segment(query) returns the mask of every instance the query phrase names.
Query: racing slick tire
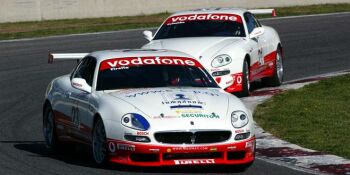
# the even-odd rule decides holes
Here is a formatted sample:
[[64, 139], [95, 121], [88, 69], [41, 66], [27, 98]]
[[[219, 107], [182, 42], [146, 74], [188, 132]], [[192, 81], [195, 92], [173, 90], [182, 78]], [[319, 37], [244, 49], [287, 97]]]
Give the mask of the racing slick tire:
[[45, 145], [48, 150], [51, 151], [55, 152], [58, 151], [59, 147], [59, 142], [57, 136], [55, 123], [54, 118], [54, 114], [52, 109], [50, 105], [46, 105], [43, 112], [43, 132], [45, 140]]
[[242, 80], [242, 91], [235, 93], [236, 96], [241, 97], [249, 96], [250, 92], [250, 83], [249, 78], [250, 74], [249, 76], [250, 71], [249, 68], [249, 64], [247, 58], [244, 61], [243, 65]]
[[268, 86], [274, 86], [272, 87], [279, 86], [282, 84], [284, 75], [283, 60], [283, 56], [282, 52], [280, 48], [278, 48], [276, 52], [276, 58], [275, 63], [274, 72], [272, 77], [264, 78], [262, 79], [264, 84]]
[[107, 143], [105, 128], [103, 122], [101, 118], [98, 118], [95, 123], [93, 128], [92, 139], [92, 148], [93, 158], [96, 164], [102, 166], [106, 165], [108, 156]]

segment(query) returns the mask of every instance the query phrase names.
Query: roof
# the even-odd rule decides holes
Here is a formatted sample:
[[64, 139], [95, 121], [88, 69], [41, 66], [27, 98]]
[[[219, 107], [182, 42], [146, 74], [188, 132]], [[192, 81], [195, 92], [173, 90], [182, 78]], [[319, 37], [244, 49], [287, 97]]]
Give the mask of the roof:
[[98, 51], [90, 53], [89, 55], [94, 57], [98, 60], [96, 61], [101, 61], [114, 58], [136, 57], [153, 57], [157, 56], [162, 57], [183, 57], [195, 59], [193, 57], [189, 55], [182, 52], [176, 51], [166, 50], [146, 49], [124, 49], [122, 50], [110, 50]]
[[221, 13], [225, 13], [241, 15], [242, 16], [244, 12], [248, 11], [246, 9], [236, 8], [202, 8], [200, 9], [189, 10], [176, 12], [170, 16], [174, 16], [190, 14], [200, 14]]

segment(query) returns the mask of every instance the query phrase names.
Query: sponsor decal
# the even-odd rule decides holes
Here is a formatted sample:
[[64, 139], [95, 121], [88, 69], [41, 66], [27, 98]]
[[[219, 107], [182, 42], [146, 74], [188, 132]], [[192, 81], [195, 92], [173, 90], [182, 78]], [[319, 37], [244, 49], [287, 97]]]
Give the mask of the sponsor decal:
[[243, 84], [242, 73], [236, 73], [238, 74], [233, 74], [231, 75], [233, 82], [231, 85], [228, 85], [230, 86], [226, 88], [225, 91], [230, 92], [234, 92], [242, 90]]
[[80, 121], [79, 112], [79, 108], [75, 106], [73, 106], [71, 110], [72, 122], [72, 123], [74, 127], [79, 129], [80, 131]]
[[174, 100], [170, 101], [163, 101], [162, 104], [171, 104], [169, 105], [174, 104], [194, 104], [201, 105], [205, 105], [205, 102], [198, 101], [194, 100]]
[[228, 81], [225, 83], [226, 85], [233, 84], [233, 80], [229, 80], [231, 81]]
[[176, 99], [175, 97], [174, 100], [192, 100], [184, 94], [177, 93], [179, 94], [175, 94]]
[[179, 109], [175, 111], [177, 114], [186, 113], [195, 113], [193, 114], [197, 113], [201, 113], [201, 111], [199, 110], [183, 109], [179, 110]]
[[114, 143], [112, 142], [111, 142], [108, 144], [110, 152], [113, 153], [116, 151], [116, 147]]
[[242, 129], [238, 130], [235, 130], [235, 132], [236, 134], [241, 133], [243, 133], [245, 131]]
[[163, 115], [165, 116], [156, 116], [152, 118], [155, 119], [162, 119], [160, 118], [168, 119], [175, 118], [179, 118], [179, 116], [167, 116]]
[[181, 114], [181, 117], [184, 118], [206, 118], [219, 119], [220, 117], [220, 116], [214, 113], [210, 114], [197, 114], [189, 113], [188, 113]]
[[130, 97], [129, 98], [138, 96], [142, 96], [152, 94], [156, 94], [168, 92], [172, 92], [172, 90], [149, 90], [145, 91], [132, 94], [126, 95], [126, 97]]
[[171, 100], [167, 101], [162, 101], [162, 104], [165, 105], [173, 105], [169, 107], [172, 109], [181, 108], [202, 108], [201, 104], [202, 105], [206, 104], [205, 103], [198, 100], [194, 100], [194, 99], [193, 95], [181, 93], [176, 93], [174, 94], [170, 94], [169, 93], [168, 98], [172, 99]]
[[165, 24], [168, 25], [179, 24], [188, 22], [193, 21], [206, 21], [210, 20], [215, 21], [230, 21], [242, 23], [242, 20], [240, 16], [239, 15], [231, 14], [225, 14], [213, 13], [211, 14], [195, 14], [185, 15], [173, 16], [169, 18], [165, 21]]
[[184, 57], [128, 57], [126, 58], [115, 58], [102, 61], [100, 65], [100, 71], [107, 70], [113, 70], [128, 69], [124, 67], [127, 67], [143, 65], [177, 65], [192, 66], [201, 67], [200, 63], [193, 59]]
[[[170, 89], [166, 89], [164, 90], [146, 90], [142, 92], [132, 93], [126, 95], [126, 97], [130, 97], [128, 98], [134, 97], [148, 95], [163, 93], [167, 93], [174, 92], [174, 91]], [[219, 94], [214, 91], [202, 91], [196, 90], [192, 91], [186, 90], [179, 90], [181, 91], [189, 93], [194, 93], [195, 95], [197, 94], [202, 95], [215, 96], [219, 96]]]
[[218, 96], [220, 95], [214, 92], [204, 91], [192, 91], [196, 94], [202, 94], [212, 96]]
[[209, 149], [211, 150], [209, 151], [214, 152], [218, 150], [216, 149], [218, 148], [214, 147]]
[[117, 148], [118, 150], [131, 151], [135, 151], [135, 145], [123, 144], [117, 144]]
[[205, 147], [201, 146], [203, 147], [173, 147], [172, 150], [175, 151], [208, 151], [209, 149], [210, 148], [203, 146]]
[[200, 108], [201, 110], [202, 106], [196, 105], [176, 105], [174, 106], [170, 106], [171, 109], [184, 108]]
[[220, 71], [222, 69], [218, 68], [214, 68], [209, 70], [212, 72]]
[[189, 159], [185, 160], [174, 160], [175, 165], [184, 165], [199, 164], [215, 164], [215, 160], [213, 159]]
[[145, 136], [149, 135], [149, 132], [143, 131], [137, 131], [137, 135], [140, 136]]
[[235, 146], [234, 146], [227, 147], [227, 150], [229, 151], [232, 150], [230, 151], [235, 150], [238, 148]]
[[237, 76], [237, 81], [236, 79], [237, 84], [241, 84], [242, 82], [242, 76]]
[[159, 149], [154, 149], [152, 148], [148, 150], [151, 152], [156, 153], [157, 153], [161, 150]]

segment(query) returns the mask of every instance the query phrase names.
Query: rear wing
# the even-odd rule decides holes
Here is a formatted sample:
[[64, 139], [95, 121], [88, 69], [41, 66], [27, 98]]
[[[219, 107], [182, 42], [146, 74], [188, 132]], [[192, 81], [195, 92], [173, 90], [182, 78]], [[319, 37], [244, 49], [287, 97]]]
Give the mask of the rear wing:
[[275, 9], [252, 9], [248, 10], [248, 11], [254, 14], [270, 14], [274, 17], [277, 16]]
[[48, 58], [48, 63], [51, 64], [52, 64], [54, 60], [78, 60], [82, 59], [90, 53], [49, 53]]

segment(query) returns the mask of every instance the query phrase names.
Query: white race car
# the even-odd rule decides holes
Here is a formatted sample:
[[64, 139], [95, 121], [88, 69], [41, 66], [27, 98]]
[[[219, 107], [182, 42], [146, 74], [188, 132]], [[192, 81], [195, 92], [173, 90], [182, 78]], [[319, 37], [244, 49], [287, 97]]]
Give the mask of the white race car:
[[55, 59], [72, 59], [83, 58], [71, 73], [54, 79], [48, 86], [43, 107], [43, 130], [47, 147], [52, 150], [59, 149], [62, 144], [72, 141], [91, 145], [94, 160], [98, 165], [110, 161], [116, 163], [137, 166], [188, 165], [217, 164], [238, 164], [244, 167], [249, 165], [254, 161], [255, 153], [255, 139], [252, 115], [237, 97], [226, 92], [219, 87], [199, 62], [188, 55], [177, 51], [155, 50], [112, 50], [89, 53], [65, 54], [50, 54], [50, 63]]
[[151, 42], [143, 46], [144, 49], [164, 49], [181, 51], [191, 55], [199, 61], [215, 79], [219, 86], [229, 92], [236, 92], [237, 95], [245, 96], [249, 95], [250, 82], [261, 79], [268, 85], [277, 86], [281, 84], [283, 79], [282, 46], [277, 32], [273, 28], [262, 25], [253, 14], [261, 14], [272, 13], [274, 17], [276, 12], [272, 9], [261, 9], [251, 10], [224, 8], [215, 8], [211, 9], [202, 9], [175, 13], [167, 19], [163, 23], [153, 37], [152, 31], [144, 31], [145, 38]]

